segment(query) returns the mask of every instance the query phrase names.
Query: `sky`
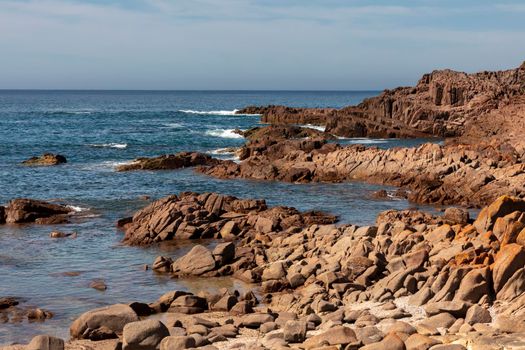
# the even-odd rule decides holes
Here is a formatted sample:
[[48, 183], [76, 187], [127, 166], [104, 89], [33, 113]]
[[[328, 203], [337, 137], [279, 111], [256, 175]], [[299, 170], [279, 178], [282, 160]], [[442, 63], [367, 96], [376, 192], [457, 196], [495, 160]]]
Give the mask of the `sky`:
[[0, 89], [120, 89], [319, 90], [375, 90], [415, 84], [422, 74], [436, 69], [449, 68], [468, 72], [507, 69], [519, 66], [525, 59], [525, 2], [521, 0], [494, 1], [478, 0], [384, 0], [375, 1], [343, 0], [0, 0]]

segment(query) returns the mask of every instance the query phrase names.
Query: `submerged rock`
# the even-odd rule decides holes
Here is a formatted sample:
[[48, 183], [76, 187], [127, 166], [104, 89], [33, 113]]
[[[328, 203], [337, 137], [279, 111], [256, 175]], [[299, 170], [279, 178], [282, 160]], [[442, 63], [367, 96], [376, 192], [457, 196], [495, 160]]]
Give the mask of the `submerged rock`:
[[68, 222], [67, 216], [73, 212], [72, 208], [62, 205], [54, 204], [39, 200], [29, 199], [14, 199], [9, 202], [5, 209], [5, 222], [10, 224], [15, 223], [17, 224], [22, 223], [53, 224]]

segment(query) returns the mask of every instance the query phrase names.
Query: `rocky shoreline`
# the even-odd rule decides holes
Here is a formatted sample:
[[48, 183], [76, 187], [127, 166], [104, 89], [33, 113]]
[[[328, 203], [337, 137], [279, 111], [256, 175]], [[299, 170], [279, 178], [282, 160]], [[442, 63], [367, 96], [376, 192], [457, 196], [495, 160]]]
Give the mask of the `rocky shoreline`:
[[[381, 212], [374, 226], [336, 225], [337, 217], [321, 212], [301, 212], [291, 207], [268, 207], [263, 199], [241, 199], [223, 194], [185, 192], [157, 200], [116, 224], [124, 233], [123, 244], [142, 247], [167, 241], [210, 239], [213, 245], [196, 244], [183, 257], [160, 256], [150, 263], [152, 272], [182, 279], [230, 276], [250, 284], [254, 290], [243, 293], [227, 289], [193, 294], [176, 289], [155, 300], [113, 305], [85, 312], [71, 324], [69, 342], [50, 336], [38, 336], [27, 345], [11, 345], [8, 349], [189, 349], [335, 349], [396, 350], [525, 349], [525, 140], [525, 65], [509, 71], [469, 74], [444, 70], [424, 75], [416, 86], [389, 90], [356, 106], [339, 109], [311, 109], [276, 106], [246, 108], [237, 112], [262, 114], [262, 122], [273, 124], [240, 132], [248, 142], [235, 152], [240, 161], [220, 160], [195, 151], [137, 160], [116, 170], [169, 170], [195, 166], [197, 172], [220, 178], [297, 182], [329, 182], [362, 181], [399, 186], [411, 202], [462, 206], [447, 209], [441, 217], [413, 210]], [[51, 224], [65, 222], [72, 211], [69, 207], [19, 198], [0, 208], [0, 224], [34, 223]], [[445, 137], [444, 144], [429, 143], [418, 147], [383, 149], [359, 145], [341, 146], [336, 137]], [[465, 207], [483, 208], [475, 220], [471, 219]], [[326, 125], [325, 132], [294, 124]], [[5, 299], [7, 308], [14, 308], [15, 299]]]

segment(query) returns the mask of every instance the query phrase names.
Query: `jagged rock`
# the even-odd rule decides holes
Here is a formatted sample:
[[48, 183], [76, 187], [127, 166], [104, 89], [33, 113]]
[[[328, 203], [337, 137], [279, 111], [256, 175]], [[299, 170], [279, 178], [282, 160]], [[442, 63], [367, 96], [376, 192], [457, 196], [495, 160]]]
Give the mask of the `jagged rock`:
[[23, 165], [32, 166], [52, 166], [67, 163], [66, 157], [63, 156], [58, 154], [56, 154], [46, 153], [42, 155], [37, 157], [33, 157], [22, 162]]
[[525, 212], [525, 201], [514, 197], [506, 196], [502, 196], [488, 206], [482, 209], [477, 218], [474, 222], [474, 225], [479, 232], [484, 233], [492, 229], [495, 222], [498, 217], [502, 217], [511, 213], [517, 211]]

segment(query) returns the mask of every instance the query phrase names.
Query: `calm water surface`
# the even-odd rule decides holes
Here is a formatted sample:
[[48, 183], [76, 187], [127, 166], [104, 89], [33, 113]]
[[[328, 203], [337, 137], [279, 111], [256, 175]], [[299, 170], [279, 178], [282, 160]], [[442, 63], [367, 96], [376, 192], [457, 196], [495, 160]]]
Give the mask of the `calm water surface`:
[[[25, 298], [28, 304], [54, 311], [55, 317], [43, 323], [0, 324], [0, 344], [29, 340], [31, 336], [42, 333], [54, 334], [67, 339], [70, 322], [87, 309], [119, 302], [152, 301], [165, 292], [176, 288], [197, 291], [211, 286], [199, 281], [176, 281], [143, 269], [143, 264], [150, 264], [158, 254], [179, 256], [191, 247], [187, 244], [142, 248], [126, 247], [119, 244], [123, 234], [115, 229], [115, 221], [134, 212], [147, 204], [141, 197], [145, 195], [156, 198], [183, 191], [212, 191], [248, 198], [265, 198], [269, 204], [294, 206], [302, 210], [319, 209], [339, 215], [344, 223], [371, 224], [378, 212], [391, 208], [402, 209], [410, 206], [406, 201], [372, 200], [369, 194], [383, 187], [359, 183], [333, 184], [292, 184], [239, 180], [219, 180], [195, 174], [191, 170], [117, 173], [113, 167], [141, 156], [153, 156], [187, 150], [197, 150], [214, 154], [221, 148], [243, 145], [244, 140], [230, 131], [237, 128], [244, 129], [259, 125], [259, 117], [251, 115], [233, 115], [233, 110], [249, 105], [279, 104], [309, 107], [339, 107], [357, 103], [377, 92], [205, 92], [39, 91], [0, 91], [0, 204], [17, 197], [54, 200], [74, 206], [81, 210], [73, 223], [59, 226], [0, 226], [0, 296], [16, 296]], [[67, 157], [68, 164], [47, 168], [29, 168], [18, 165], [22, 160], [45, 152], [61, 153]], [[366, 143], [385, 148], [394, 146], [415, 145], [426, 140], [347, 139], [341, 143]], [[49, 233], [56, 229], [67, 232], [78, 231], [77, 239], [49, 239]], [[89, 288], [90, 281], [98, 278], [105, 280], [109, 290], [102, 292]], [[223, 278], [211, 287], [243, 288], [241, 283]], [[78, 272], [79, 276], [69, 277], [65, 272]]]

